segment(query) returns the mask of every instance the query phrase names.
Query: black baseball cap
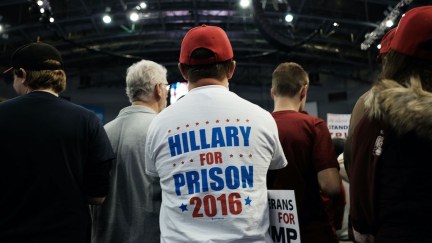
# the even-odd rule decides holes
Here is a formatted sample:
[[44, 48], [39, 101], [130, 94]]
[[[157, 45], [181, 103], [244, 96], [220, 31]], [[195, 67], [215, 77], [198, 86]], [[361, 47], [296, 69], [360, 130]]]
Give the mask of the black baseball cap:
[[[11, 59], [11, 67], [5, 70], [3, 73], [6, 73], [15, 68], [16, 69], [22, 68], [25, 70], [33, 71], [48, 70], [56, 70], [63, 69], [63, 63], [60, 52], [54, 47], [48, 44], [40, 42], [34, 42], [36, 43], [27, 44], [20, 47], [12, 54]], [[45, 61], [50, 60], [58, 61], [61, 64], [52, 64]]]

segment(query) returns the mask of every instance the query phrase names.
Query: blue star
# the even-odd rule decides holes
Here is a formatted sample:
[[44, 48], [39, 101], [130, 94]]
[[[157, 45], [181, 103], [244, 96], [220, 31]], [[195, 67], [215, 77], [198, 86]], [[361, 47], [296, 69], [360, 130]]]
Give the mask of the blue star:
[[181, 212], [188, 211], [187, 207], [188, 206], [182, 203], [182, 204], [179, 208], [183, 211]]
[[245, 200], [245, 205], [249, 205], [250, 206], [251, 205], [251, 201], [252, 201], [249, 197], [249, 195]]

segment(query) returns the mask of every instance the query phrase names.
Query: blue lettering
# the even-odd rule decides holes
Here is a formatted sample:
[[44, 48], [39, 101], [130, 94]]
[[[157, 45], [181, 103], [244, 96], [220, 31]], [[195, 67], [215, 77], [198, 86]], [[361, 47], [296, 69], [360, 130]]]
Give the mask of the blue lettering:
[[181, 194], [180, 188], [185, 185], [185, 179], [183, 174], [175, 174], [174, 176], [173, 174], [175, 187], [176, 195], [178, 196], [182, 195]]
[[242, 184], [242, 188], [247, 188], [245, 187], [253, 188], [253, 166], [249, 166], [249, 171], [247, 171], [247, 167], [245, 166], [241, 166], [241, 172]]
[[227, 146], [239, 146], [238, 129], [237, 127], [230, 126], [226, 126], [228, 127], [225, 127], [226, 138], [226, 142]]
[[241, 132], [243, 136], [244, 142], [244, 146], [249, 146], [249, 137], [251, 129], [251, 127], [246, 127], [246, 129], [245, 131], [245, 127], [241, 126], [239, 127]]
[[187, 133], [182, 133], [182, 139], [183, 147], [183, 151], [184, 153], [189, 152], [189, 148], [188, 144], [189, 146], [188, 140]]
[[180, 154], [182, 153], [180, 140], [180, 136], [178, 134], [174, 136], [174, 139], [173, 136], [169, 137], [168, 140], [169, 145], [170, 149], [171, 156], [176, 156], [174, 155]]
[[210, 188], [215, 191], [219, 191], [223, 189], [224, 187], [224, 183], [222, 178], [217, 175], [219, 175], [223, 173], [222, 169], [217, 167], [214, 167], [209, 170], [209, 178], [215, 182], [210, 183]]
[[238, 188], [240, 184], [239, 179], [239, 169], [234, 166], [228, 166], [225, 171], [226, 180], [226, 184], [229, 189], [236, 189]]
[[189, 134], [190, 140], [191, 150], [193, 151], [201, 149], [199, 148], [201, 147], [197, 145], [196, 142], [195, 137], [195, 133], [194, 131], [190, 131]]
[[202, 180], [202, 190], [203, 192], [207, 192], [209, 191], [208, 184], [208, 180], [207, 169], [203, 169], [201, 170]]
[[186, 179], [188, 187], [188, 190], [189, 194], [198, 193], [200, 192], [199, 173], [196, 171], [190, 171], [186, 173]]
[[208, 144], [206, 140], [206, 136], [205, 129], [201, 129], [199, 130], [200, 134], [201, 148], [204, 149], [210, 148], [210, 144]]
[[216, 127], [212, 129], [212, 142], [211, 146], [214, 148], [215, 147], [225, 147], [225, 143], [223, 133], [222, 135], [222, 131], [220, 127]]

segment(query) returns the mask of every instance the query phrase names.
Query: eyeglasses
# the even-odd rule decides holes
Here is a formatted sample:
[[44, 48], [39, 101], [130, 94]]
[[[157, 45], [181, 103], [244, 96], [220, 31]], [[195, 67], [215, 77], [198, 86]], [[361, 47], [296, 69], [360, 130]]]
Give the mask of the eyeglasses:
[[166, 86], [166, 90], [168, 91], [170, 87], [171, 86], [167, 83], [157, 83], [164, 86]]

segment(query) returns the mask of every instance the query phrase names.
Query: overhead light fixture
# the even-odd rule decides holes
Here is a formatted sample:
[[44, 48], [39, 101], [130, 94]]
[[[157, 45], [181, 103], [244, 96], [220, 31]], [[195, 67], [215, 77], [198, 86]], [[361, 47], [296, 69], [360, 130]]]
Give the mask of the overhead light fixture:
[[3, 25], [0, 24], [0, 32], [4, 31], [3, 30]]
[[387, 20], [386, 23], [386, 27], [390, 28], [391, 27], [395, 24], [394, 23], [392, 20]]
[[289, 23], [291, 23], [293, 21], [294, 17], [292, 14], [287, 14], [285, 17], [285, 21]]
[[249, 7], [251, 2], [249, 1], [251, 0], [240, 0], [240, 7], [244, 9]]
[[133, 22], [134, 22], [138, 21], [139, 17], [138, 13], [134, 12], [131, 12], [129, 16], [130, 20]]
[[34, 14], [39, 15], [39, 21], [43, 23], [53, 23], [54, 21], [52, 9], [49, 0], [29, 0], [29, 5], [30, 3], [29, 10], [30, 14]]
[[139, 6], [140, 6], [141, 9], [146, 9], [147, 8], [147, 4], [145, 2], [141, 2]]
[[401, 0], [391, 11], [386, 17], [372, 32], [368, 33], [365, 35], [365, 39], [361, 44], [360, 46], [361, 50], [366, 50], [379, 38], [383, 36], [388, 28], [392, 26], [393, 25], [389, 26], [387, 25], [391, 23], [389, 21], [395, 22], [395, 21], [399, 16], [402, 8], [410, 4], [413, 0]]
[[112, 19], [110, 16], [111, 15], [105, 14], [102, 18], [103, 22], [106, 24], [107, 24], [111, 23]]

